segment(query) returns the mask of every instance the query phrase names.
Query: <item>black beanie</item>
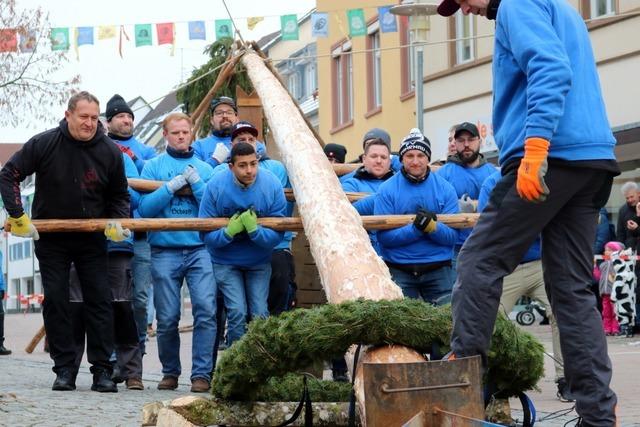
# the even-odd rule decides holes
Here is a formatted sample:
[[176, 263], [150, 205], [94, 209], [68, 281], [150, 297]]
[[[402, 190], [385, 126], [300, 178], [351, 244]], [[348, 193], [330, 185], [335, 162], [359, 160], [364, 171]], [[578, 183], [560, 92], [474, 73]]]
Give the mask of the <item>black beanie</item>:
[[417, 150], [422, 152], [430, 158], [431, 158], [431, 145], [429, 140], [423, 135], [419, 129], [415, 128], [403, 139], [401, 144], [399, 152], [399, 156], [401, 161], [405, 153], [411, 150]]
[[121, 96], [116, 94], [107, 102], [106, 113], [105, 112], [107, 121], [109, 121], [117, 114], [125, 112], [130, 114], [134, 118], [133, 112], [129, 106]]

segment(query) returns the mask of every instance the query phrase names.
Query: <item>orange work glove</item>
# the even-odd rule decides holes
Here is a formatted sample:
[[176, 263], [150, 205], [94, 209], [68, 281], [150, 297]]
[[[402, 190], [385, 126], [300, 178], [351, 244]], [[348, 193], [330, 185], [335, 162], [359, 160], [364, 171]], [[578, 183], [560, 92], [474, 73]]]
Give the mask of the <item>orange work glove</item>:
[[540, 138], [529, 138], [524, 142], [525, 153], [518, 170], [516, 186], [519, 196], [524, 199], [533, 202], [543, 202], [549, 193], [549, 190], [544, 180], [548, 167], [547, 161], [548, 149], [550, 144], [547, 140]]

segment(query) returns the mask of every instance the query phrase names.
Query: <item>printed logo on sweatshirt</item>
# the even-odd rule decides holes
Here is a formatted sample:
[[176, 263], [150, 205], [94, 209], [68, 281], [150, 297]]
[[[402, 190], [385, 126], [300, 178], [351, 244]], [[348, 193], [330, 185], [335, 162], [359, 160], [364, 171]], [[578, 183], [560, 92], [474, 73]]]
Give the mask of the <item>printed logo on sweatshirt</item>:
[[95, 189], [98, 184], [98, 176], [97, 171], [93, 168], [85, 170], [82, 180], [81, 187], [83, 189]]

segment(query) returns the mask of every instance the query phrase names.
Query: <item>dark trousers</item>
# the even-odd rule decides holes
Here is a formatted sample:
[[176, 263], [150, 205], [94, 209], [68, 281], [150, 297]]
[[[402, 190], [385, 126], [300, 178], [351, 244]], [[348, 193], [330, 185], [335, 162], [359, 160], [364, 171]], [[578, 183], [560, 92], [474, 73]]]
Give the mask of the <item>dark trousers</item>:
[[536, 237], [542, 232], [542, 258], [545, 286], [559, 330], [566, 379], [576, 400], [576, 408], [586, 426], [612, 426], [615, 421], [614, 408], [617, 400], [614, 392], [610, 389], [611, 365], [594, 293], [590, 288], [593, 265], [592, 251], [599, 210], [607, 200], [611, 187], [612, 177], [608, 172], [596, 169], [564, 167], [551, 165], [545, 178], [551, 193], [544, 203], [530, 203], [520, 198], [515, 190], [516, 170], [502, 178], [493, 191], [488, 204], [469, 238], [461, 249], [457, 267], [457, 280], [453, 290], [453, 316], [452, 349], [457, 356], [482, 355], [485, 361], [502, 292], [502, 279], [515, 269]]
[[[112, 298], [114, 339], [117, 363], [120, 369], [120, 375], [125, 379], [142, 377], [142, 355], [138, 342], [138, 333], [132, 300], [133, 290], [131, 267], [132, 254], [124, 252], [113, 252], [108, 254], [108, 277]], [[70, 275], [70, 294], [72, 310], [74, 335], [76, 353], [75, 372], [79, 369], [84, 351], [85, 333], [88, 312], [84, 309], [82, 292], [76, 270], [72, 267]]]
[[272, 271], [269, 286], [268, 307], [270, 315], [277, 315], [287, 310], [289, 304], [290, 294], [290, 285], [295, 282], [295, 269], [293, 257], [290, 250], [286, 249], [273, 250], [271, 262]]
[[35, 252], [39, 261], [44, 291], [43, 313], [45, 328], [49, 343], [50, 355], [54, 362], [53, 370], [57, 373], [65, 368], [73, 371], [76, 357], [76, 349], [72, 331], [73, 329], [69, 298], [69, 278], [71, 262], [75, 264], [79, 279], [86, 309], [87, 353], [93, 374], [103, 370], [111, 373], [110, 355], [113, 350], [113, 314], [111, 304], [111, 296], [107, 274], [106, 241], [103, 233], [47, 233], [35, 242]]
[[[5, 291], [0, 291], [0, 347], [3, 346], [4, 342], [4, 319], [5, 315], [4, 311], [3, 302]], [[0, 274], [2, 274], [1, 271], [0, 269]]]

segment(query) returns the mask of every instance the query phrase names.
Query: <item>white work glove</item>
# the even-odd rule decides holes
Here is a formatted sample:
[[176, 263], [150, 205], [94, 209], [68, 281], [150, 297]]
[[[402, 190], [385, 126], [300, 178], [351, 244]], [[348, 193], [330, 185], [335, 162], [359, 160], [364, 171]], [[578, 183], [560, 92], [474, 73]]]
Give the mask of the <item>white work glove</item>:
[[224, 143], [217, 143], [216, 147], [211, 157], [216, 160], [219, 164], [225, 163], [230, 153], [230, 151], [226, 146]]
[[196, 168], [191, 165], [189, 165], [183, 170], [182, 175], [191, 186], [199, 181], [200, 181], [200, 177]]
[[174, 194], [179, 190], [187, 185], [187, 181], [183, 175], [181, 174], [182, 175], [178, 175], [166, 183], [167, 187], [169, 191], [173, 194]]
[[116, 242], [120, 242], [127, 239], [132, 235], [130, 229], [122, 228], [120, 221], [108, 221], [105, 228], [104, 233], [107, 239]]
[[477, 205], [477, 201], [474, 200], [470, 198], [468, 194], [465, 193], [458, 201], [459, 209], [460, 213], [474, 213], [476, 210]]

